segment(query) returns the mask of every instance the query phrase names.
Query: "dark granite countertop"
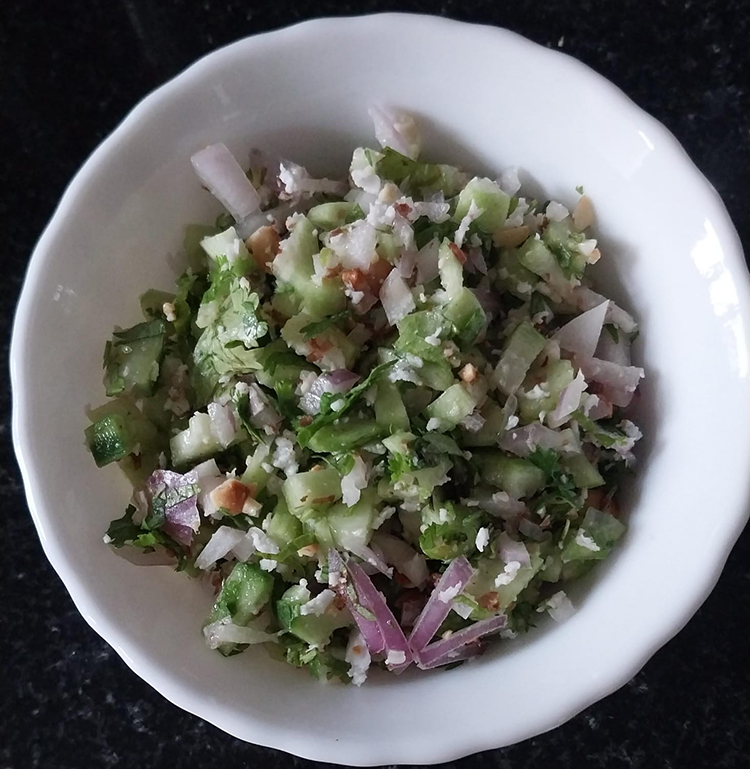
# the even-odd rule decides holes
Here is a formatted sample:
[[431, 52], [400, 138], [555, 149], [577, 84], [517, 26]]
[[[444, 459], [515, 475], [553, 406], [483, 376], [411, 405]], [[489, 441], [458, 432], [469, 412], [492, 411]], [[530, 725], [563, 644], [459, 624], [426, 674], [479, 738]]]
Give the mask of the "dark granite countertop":
[[[203, 0], [99, 0], [33, 3], [26, 0], [5, 0], [0, 6], [0, 220], [5, 278], [0, 285], [0, 318], [4, 355], [8, 348], [13, 311], [29, 255], [64, 188], [87, 155], [141, 97], [206, 52], [231, 40], [314, 16], [386, 10], [431, 11], [461, 19], [507, 26], [542, 44], [564, 49], [607, 77], [672, 130], [724, 198], [746, 248], [750, 252], [750, 4], [744, 0], [618, 1], [564, 0], [499, 2], [490, 0], [385, 2]], [[79, 616], [61, 583], [45, 559], [28, 513], [10, 441], [10, 394], [6, 370], [0, 410], [0, 769], [127, 767], [292, 767], [305, 763], [282, 753], [244, 744], [170, 705], [136, 676]], [[454, 763], [463, 767], [603, 767], [614, 768], [750, 767], [750, 531], [746, 531], [733, 551], [717, 588], [685, 629], [661, 650], [629, 684], [555, 731], [507, 749], [489, 752]]]

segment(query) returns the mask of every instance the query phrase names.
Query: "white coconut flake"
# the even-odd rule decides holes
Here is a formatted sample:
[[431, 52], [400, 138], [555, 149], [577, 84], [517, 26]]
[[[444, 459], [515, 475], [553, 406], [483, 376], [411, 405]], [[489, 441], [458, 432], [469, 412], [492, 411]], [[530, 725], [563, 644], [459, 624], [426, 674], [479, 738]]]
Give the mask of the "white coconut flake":
[[518, 167], [509, 167], [504, 170], [498, 180], [498, 185], [503, 192], [512, 197], [519, 191], [521, 184], [518, 174]]
[[586, 534], [583, 529], [579, 529], [574, 540], [576, 544], [583, 548], [593, 552], [599, 552], [601, 548], [597, 544], [592, 537]]
[[476, 536], [475, 543], [477, 549], [481, 552], [483, 552], [488, 544], [490, 538], [489, 533], [489, 529], [485, 527], [481, 527], [478, 531]]
[[324, 589], [321, 593], [316, 596], [300, 607], [300, 615], [309, 615], [322, 616], [334, 602], [336, 595], [331, 589]]
[[495, 586], [499, 587], [510, 584], [513, 581], [521, 567], [521, 563], [517, 561], [511, 561], [506, 564], [502, 573], [495, 578]]
[[466, 235], [470, 226], [484, 211], [478, 207], [474, 199], [473, 198], [466, 214], [462, 219], [455, 233], [454, 240], [455, 244], [460, 248], [463, 244]]
[[387, 667], [392, 667], [400, 665], [406, 662], [406, 655], [404, 651], [400, 650], [389, 650], [385, 662]]
[[549, 598], [546, 602], [538, 611], [542, 611], [546, 609], [553, 620], [557, 622], [561, 622], [567, 619], [575, 613], [575, 609], [572, 603], [564, 591], [559, 591]]
[[367, 677], [367, 672], [371, 663], [371, 657], [364, 638], [359, 630], [354, 628], [350, 633], [346, 651], [345, 660], [350, 666], [348, 674], [355, 686], [361, 686], [365, 681]]

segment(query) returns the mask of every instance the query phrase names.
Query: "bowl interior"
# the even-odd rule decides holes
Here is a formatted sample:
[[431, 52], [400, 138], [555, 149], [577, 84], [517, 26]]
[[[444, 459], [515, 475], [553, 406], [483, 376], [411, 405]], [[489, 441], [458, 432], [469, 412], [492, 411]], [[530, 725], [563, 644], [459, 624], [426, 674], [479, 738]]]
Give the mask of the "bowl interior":
[[[93, 157], [71, 187], [34, 255], [17, 320], [13, 349], [16, 439], [32, 509], [47, 552], [85, 617], [141, 675], [173, 701], [238, 736], [318, 759], [351, 763], [431, 762], [518, 740], [553, 726], [620, 685], [689, 618], [712, 585], [744, 520], [748, 439], [733, 426], [748, 423], [747, 282], [736, 238], [720, 203], [668, 133], [585, 67], [505, 32], [430, 19], [402, 16], [317, 22], [238, 43], [211, 56], [144, 103]], [[375, 143], [365, 108], [374, 101], [404, 106], [421, 118], [427, 156], [495, 177], [507, 165], [519, 165], [522, 180], [534, 194], [574, 204], [579, 183], [595, 201], [603, 260], [595, 269], [600, 288], [634, 313], [643, 327], [635, 353], [648, 372], [636, 416], [646, 436], [639, 478], [630, 490], [630, 531], [619, 553], [597, 572], [577, 614], [564, 624], [509, 643], [481, 661], [450, 672], [375, 678], [362, 689], [323, 686], [256, 650], [227, 660], [206, 650], [199, 629], [211, 597], [203, 586], [165, 568], [138, 568], [113, 555], [101, 540], [109, 520], [120, 515], [130, 494], [116, 468], [97, 470], [82, 444], [86, 405], [102, 403], [101, 359], [104, 342], [115, 324], [126, 326], [139, 320], [137, 298], [147, 287], [170, 288], [186, 223], [212, 220], [220, 210], [195, 179], [188, 157], [207, 142], [224, 141], [241, 158], [254, 146], [281, 153], [319, 172], [344, 172], [353, 146]], [[451, 730], [436, 729], [436, 714], [451, 701], [465, 701]], [[451, 67], [435, 67], [435, 52], [451, 50]]]

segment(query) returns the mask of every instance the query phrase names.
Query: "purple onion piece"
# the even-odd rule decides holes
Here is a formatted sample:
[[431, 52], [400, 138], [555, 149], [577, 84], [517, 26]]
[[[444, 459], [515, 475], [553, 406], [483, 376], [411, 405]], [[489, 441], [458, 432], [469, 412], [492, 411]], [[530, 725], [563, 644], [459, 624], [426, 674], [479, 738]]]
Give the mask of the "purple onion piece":
[[416, 654], [416, 660], [419, 667], [426, 669], [458, 660], [458, 656], [453, 656], [455, 652], [460, 652], [468, 645], [491, 633], [504, 629], [507, 624], [507, 618], [504, 614], [499, 615], [477, 622], [452, 634], [446, 638], [430, 644]]
[[389, 669], [396, 673], [403, 671], [413, 660], [412, 653], [404, 633], [383, 597], [360, 566], [350, 561], [347, 565], [348, 570], [358, 594], [360, 603], [374, 614], [388, 654], [394, 653], [403, 655], [403, 661], [389, 665]]
[[[360, 608], [347, 589], [346, 571], [338, 551], [331, 549], [328, 554], [329, 586], [344, 599], [345, 603], [364, 639], [371, 654], [379, 653], [384, 649], [385, 644], [377, 621], [366, 616], [359, 610]], [[338, 575], [338, 579], [332, 580], [330, 575]]]
[[[459, 594], [464, 588], [473, 575], [473, 570], [469, 562], [463, 555], [452, 561], [439, 580], [422, 612], [415, 623], [409, 638], [409, 646], [415, 653], [419, 653], [430, 641], [451, 610], [452, 598]], [[441, 601], [441, 594], [448, 599]]]
[[467, 660], [477, 656], [481, 654], [483, 650], [482, 646], [477, 642], [466, 645], [459, 649], [447, 653], [441, 657], [435, 658], [428, 664], [421, 662], [417, 663], [422, 670], [426, 670]]

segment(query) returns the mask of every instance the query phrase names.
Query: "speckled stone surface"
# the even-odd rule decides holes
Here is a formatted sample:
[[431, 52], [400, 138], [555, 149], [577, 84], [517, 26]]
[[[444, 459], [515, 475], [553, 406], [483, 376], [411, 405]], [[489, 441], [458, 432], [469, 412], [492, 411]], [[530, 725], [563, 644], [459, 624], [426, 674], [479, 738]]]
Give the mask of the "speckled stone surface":
[[[672, 130], [724, 198], [748, 252], [750, 244], [750, 3], [737, 0], [615, 2], [458, 0], [390, 3], [323, 0], [288, 2], [153, 0], [3, 1], [0, 5], [0, 219], [4, 277], [0, 284], [0, 318], [3, 356], [7, 350], [13, 311], [29, 254], [65, 186], [87, 155], [141, 97], [206, 52], [231, 40], [314, 16], [390, 10], [429, 12], [509, 27], [544, 45], [563, 48], [607, 77]], [[5, 369], [0, 405], [0, 769], [128, 767], [187, 769], [267, 766], [282, 769], [306, 763], [281, 753], [244, 744], [172, 706], [136, 677], [78, 615], [60, 581], [45, 560], [27, 510], [10, 440], [10, 392]], [[716, 590], [685, 629], [651, 659], [631, 683], [560, 728], [519, 745], [454, 762], [463, 769], [545, 767], [626, 769], [701, 767], [750, 768], [750, 531], [746, 531], [733, 551]], [[663, 220], [669, 222], [669, 201], [664, 201]], [[544, 82], [534, 85], [543, 99]]]

